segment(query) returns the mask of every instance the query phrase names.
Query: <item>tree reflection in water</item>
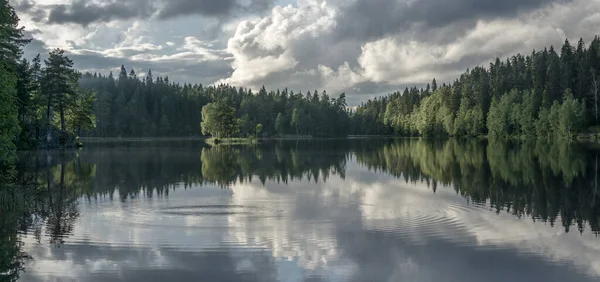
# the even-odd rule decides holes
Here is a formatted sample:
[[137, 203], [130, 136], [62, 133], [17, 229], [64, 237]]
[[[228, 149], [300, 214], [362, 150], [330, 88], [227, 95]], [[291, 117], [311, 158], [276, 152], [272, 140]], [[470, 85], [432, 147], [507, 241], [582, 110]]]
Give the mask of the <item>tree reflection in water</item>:
[[156, 195], [168, 197], [169, 190], [178, 187], [189, 188], [202, 185], [217, 185], [225, 188], [232, 184], [248, 182], [257, 177], [262, 183], [272, 181], [285, 184], [302, 179], [324, 183], [332, 175], [345, 176], [347, 162], [355, 162], [370, 169], [402, 178], [408, 183], [427, 183], [434, 193], [443, 186], [450, 187], [474, 204], [485, 204], [500, 212], [508, 212], [518, 217], [530, 217], [534, 220], [555, 224], [559, 221], [567, 233], [574, 226], [582, 233], [587, 227], [599, 235], [598, 151], [586, 146], [559, 142], [512, 142], [465, 140], [386, 139], [372, 140], [349, 140], [297, 141], [270, 142], [252, 146], [222, 146], [208, 147], [192, 143], [94, 146], [78, 151], [44, 151], [23, 153], [16, 165], [6, 164], [0, 173], [0, 279], [10, 281], [17, 280], [29, 256], [22, 251], [22, 237], [31, 235], [41, 243], [48, 243], [60, 247], [74, 230], [79, 216], [79, 201], [91, 201], [99, 197], [113, 198], [116, 192], [123, 202], [143, 194], [149, 197]]

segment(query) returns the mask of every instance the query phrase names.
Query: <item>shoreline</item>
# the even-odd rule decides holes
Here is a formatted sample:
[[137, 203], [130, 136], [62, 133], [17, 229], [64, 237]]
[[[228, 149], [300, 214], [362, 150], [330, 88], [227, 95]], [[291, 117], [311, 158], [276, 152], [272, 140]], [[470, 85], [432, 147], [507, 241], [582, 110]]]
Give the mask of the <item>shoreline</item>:
[[[300, 136], [270, 137], [256, 138], [252, 137], [248, 138], [218, 138], [202, 136], [203, 137], [82, 137], [78, 140], [84, 144], [87, 142], [91, 143], [124, 142], [145, 142], [168, 141], [197, 141], [214, 142], [216, 139], [218, 144], [234, 144], [255, 143], [258, 141], [275, 141], [298, 140], [340, 140], [363, 139], [450, 139], [469, 139], [490, 140], [489, 136], [463, 137], [432, 137], [410, 136], [378, 135], [349, 135], [344, 137], [324, 137]], [[581, 133], [576, 135], [569, 141], [583, 143], [600, 143], [600, 135]], [[514, 138], [500, 138], [499, 140], [528, 142], [527, 141], [547, 141], [560, 140], [565, 141], [568, 139], [560, 139], [556, 138], [548, 139], [541, 139], [535, 138], [527, 139], [512, 137]]]

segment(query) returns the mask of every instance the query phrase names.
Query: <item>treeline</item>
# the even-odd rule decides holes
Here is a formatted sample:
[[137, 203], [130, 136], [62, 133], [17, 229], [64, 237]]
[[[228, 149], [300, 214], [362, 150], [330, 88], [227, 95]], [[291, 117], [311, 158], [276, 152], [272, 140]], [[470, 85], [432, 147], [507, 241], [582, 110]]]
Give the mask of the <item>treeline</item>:
[[452, 83], [439, 86], [435, 79], [424, 90], [414, 87], [363, 103], [352, 116], [352, 132], [358, 134], [395, 134], [405, 136], [476, 136], [488, 134], [495, 137], [540, 138], [560, 137], [569, 138], [590, 126], [599, 125], [598, 108], [598, 75], [596, 71], [600, 69], [600, 37], [596, 36], [587, 48], [582, 38], [575, 48], [566, 40], [559, 53], [553, 47], [539, 51], [534, 51], [528, 56], [519, 55], [513, 56], [504, 61], [497, 59], [488, 68], [478, 67], [467, 71]]
[[96, 127], [84, 135], [102, 137], [191, 136], [203, 136], [201, 122], [205, 122], [208, 129], [207, 134], [231, 137], [292, 135], [333, 136], [346, 136], [349, 126], [349, 119], [344, 93], [333, 100], [325, 91], [304, 93], [285, 90], [268, 91], [263, 87], [255, 94], [251, 89], [239, 88], [227, 85], [210, 86], [206, 87], [199, 84], [181, 84], [170, 82], [168, 77], [158, 77], [154, 78], [151, 71], [141, 80], [132, 69], [129, 73], [122, 65], [119, 76], [115, 79], [111, 73], [107, 76], [85, 73], [80, 81], [81, 87], [97, 94], [94, 112], [96, 119]]
[[92, 113], [94, 98], [94, 93], [80, 90], [78, 86], [79, 75], [73, 68], [73, 62], [65, 56], [64, 51], [57, 49], [51, 51], [43, 62], [39, 54], [30, 62], [22, 58], [22, 48], [30, 41], [23, 38], [23, 28], [18, 27], [19, 20], [14, 10], [6, 0], [1, 0], [0, 5], [0, 160], [9, 161], [14, 155], [15, 144], [23, 148], [29, 148], [39, 146], [55, 146], [76, 145], [75, 136], [83, 130], [91, 129], [95, 123]]

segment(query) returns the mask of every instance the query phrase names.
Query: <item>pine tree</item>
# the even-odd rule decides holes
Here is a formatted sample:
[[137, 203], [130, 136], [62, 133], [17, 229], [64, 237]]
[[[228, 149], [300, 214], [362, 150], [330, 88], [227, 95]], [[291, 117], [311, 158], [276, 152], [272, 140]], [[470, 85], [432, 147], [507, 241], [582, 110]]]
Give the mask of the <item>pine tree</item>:
[[54, 49], [49, 53], [49, 57], [45, 62], [46, 67], [44, 72], [44, 76], [42, 82], [43, 95], [46, 99], [46, 105], [47, 131], [48, 129], [47, 141], [50, 142], [51, 136], [50, 126], [52, 119], [52, 111], [57, 110], [59, 114], [59, 122], [61, 133], [61, 142], [64, 142], [65, 134], [67, 132], [65, 115], [68, 109], [74, 105], [76, 97], [76, 91], [78, 76], [73, 69], [73, 61], [64, 55], [64, 50], [58, 49]]
[[18, 61], [22, 53], [22, 48], [28, 41], [23, 39], [23, 28], [18, 28], [19, 20], [14, 10], [9, 4], [7, 0], [0, 0], [0, 170], [4, 169], [4, 165], [14, 157], [15, 146], [14, 141], [20, 130], [19, 125], [19, 108], [17, 105], [17, 100], [15, 88], [17, 87], [17, 69]]
[[276, 131], [278, 135], [284, 135], [286, 131], [286, 121], [282, 113], [278, 113], [276, 120]]
[[545, 98], [545, 103], [551, 104], [556, 100], [560, 99], [561, 95], [561, 90], [560, 86], [561, 82], [560, 63], [560, 59], [552, 46], [548, 53], [548, 65], [546, 85], [547, 96]]
[[566, 40], [561, 50], [561, 54], [560, 58], [561, 62], [561, 87], [563, 91], [567, 89], [571, 89], [571, 91], [575, 90], [575, 80], [576, 82], [575, 75], [576, 71], [575, 56], [573, 48], [570, 44], [568, 40]]

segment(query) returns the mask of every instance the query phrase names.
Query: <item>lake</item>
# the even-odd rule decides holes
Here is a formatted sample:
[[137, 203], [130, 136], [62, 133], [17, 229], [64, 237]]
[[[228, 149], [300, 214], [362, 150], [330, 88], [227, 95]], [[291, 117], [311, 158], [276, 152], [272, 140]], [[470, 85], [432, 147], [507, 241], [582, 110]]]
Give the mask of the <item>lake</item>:
[[207, 146], [200, 141], [127, 142], [90, 143], [81, 150], [20, 152], [20, 159], [0, 196], [0, 280], [39, 281], [426, 281], [600, 281], [600, 194], [598, 190], [598, 150], [590, 145], [549, 142], [514, 143], [470, 140], [378, 139], [348, 139], [344, 140], [301, 140], [271, 141], [252, 146], [234, 145]]

